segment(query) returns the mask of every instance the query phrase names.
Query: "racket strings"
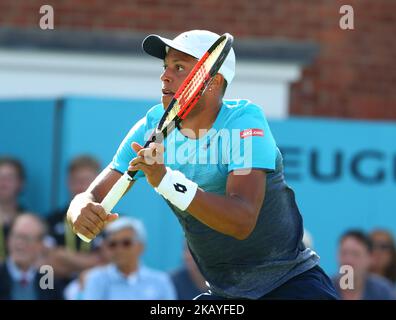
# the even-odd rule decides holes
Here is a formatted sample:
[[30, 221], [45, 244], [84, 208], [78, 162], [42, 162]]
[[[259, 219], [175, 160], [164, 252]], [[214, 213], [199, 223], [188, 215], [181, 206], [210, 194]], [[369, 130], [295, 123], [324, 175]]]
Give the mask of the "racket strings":
[[217, 46], [197, 70], [196, 72], [184, 89], [181, 94], [179, 99], [181, 107], [178, 113], [179, 118], [184, 119], [193, 107], [198, 101], [201, 96], [213, 80], [213, 76], [211, 77], [210, 71], [215, 64], [219, 57], [225, 44], [225, 41]]
[[193, 98], [205, 87], [207, 81], [210, 77], [210, 71], [212, 67], [217, 59], [220, 53], [223, 46], [219, 45], [208, 57], [202, 64], [198, 69], [195, 74], [188, 83], [185, 88], [182, 92], [179, 99], [181, 106], [187, 105], [196, 99]]
[[197, 92], [204, 83], [205, 78], [208, 76], [208, 72], [204, 64], [202, 64], [185, 88], [181, 94], [179, 100], [181, 105], [184, 105], [189, 103], [189, 102]]
[[201, 87], [197, 94], [192, 97], [191, 101], [184, 109], [180, 111], [179, 116], [180, 119], [184, 119], [190, 111], [195, 105], [206, 90], [210, 85], [214, 78], [215, 77], [212, 77], [205, 80], [205, 84]]

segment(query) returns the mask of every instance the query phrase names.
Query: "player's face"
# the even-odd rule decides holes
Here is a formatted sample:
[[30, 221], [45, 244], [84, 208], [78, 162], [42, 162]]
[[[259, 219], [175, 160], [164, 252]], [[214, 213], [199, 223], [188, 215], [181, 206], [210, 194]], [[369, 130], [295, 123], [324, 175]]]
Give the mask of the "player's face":
[[169, 104], [179, 87], [197, 62], [197, 59], [191, 56], [176, 50], [170, 48], [165, 58], [164, 63], [164, 70], [160, 78], [162, 82], [162, 102], [165, 109]]

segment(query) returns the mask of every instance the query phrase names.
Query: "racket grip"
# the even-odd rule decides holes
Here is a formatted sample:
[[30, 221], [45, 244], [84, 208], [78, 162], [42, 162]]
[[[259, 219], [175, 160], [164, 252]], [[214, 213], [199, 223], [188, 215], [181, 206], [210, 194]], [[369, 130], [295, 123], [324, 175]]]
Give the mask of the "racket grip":
[[91, 239], [90, 239], [79, 233], [77, 233], [77, 236], [82, 240], [87, 243], [91, 242]]
[[[102, 201], [101, 204], [107, 213], [109, 215], [111, 211], [115, 206], [127, 190], [129, 186], [131, 181], [133, 180], [127, 172], [125, 172], [118, 180], [113, 186]], [[79, 233], [77, 233], [78, 237], [82, 240], [88, 243], [92, 240]]]
[[101, 204], [108, 214], [109, 214], [127, 190], [129, 186], [131, 181], [133, 180], [128, 173], [129, 172], [125, 172], [118, 180], [113, 186], [102, 201]]

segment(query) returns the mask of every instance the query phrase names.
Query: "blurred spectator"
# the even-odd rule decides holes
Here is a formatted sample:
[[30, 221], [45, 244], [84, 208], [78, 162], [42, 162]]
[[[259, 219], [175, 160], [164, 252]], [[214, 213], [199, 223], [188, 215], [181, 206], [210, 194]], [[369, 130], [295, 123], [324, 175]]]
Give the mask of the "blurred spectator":
[[83, 298], [83, 293], [86, 274], [90, 271], [90, 269], [86, 269], [88, 270], [83, 271], [79, 274], [77, 278], [76, 278], [67, 285], [63, 291], [64, 297], [67, 300], [82, 300]]
[[391, 283], [386, 279], [377, 275], [370, 274], [369, 271], [371, 260], [371, 256], [372, 244], [369, 237], [363, 232], [359, 230], [350, 230], [343, 234], [340, 240], [339, 247], [339, 262], [340, 266], [351, 266], [353, 269], [352, 288], [347, 288], [341, 289], [340, 284], [341, 275], [339, 275], [333, 278], [334, 284], [342, 299], [345, 300], [392, 300], [396, 298]]
[[25, 213], [18, 216], [15, 220], [11, 228], [8, 239], [8, 245], [9, 255], [6, 261], [0, 267], [0, 299], [15, 300], [35, 300], [62, 299], [60, 288], [54, 280], [54, 288], [40, 288], [40, 279], [45, 275], [39, 273], [39, 269], [37, 264], [44, 251], [44, 239], [46, 232], [46, 228], [44, 223], [38, 216], [29, 213]]
[[18, 201], [19, 194], [20, 194], [24, 184], [25, 178], [25, 174], [23, 166], [17, 159], [2, 157], [0, 159], [0, 263], [6, 258], [6, 240], [11, 224], [17, 215], [23, 211]]
[[371, 240], [373, 245], [372, 256], [371, 271], [374, 273], [384, 277], [391, 281], [396, 286], [396, 249], [395, 242], [393, 238], [391, 233], [382, 229], [378, 229], [373, 231], [370, 235]]
[[109, 224], [105, 230], [106, 239], [104, 244], [112, 263], [105, 266], [95, 268], [89, 271], [85, 280], [83, 295], [84, 299], [92, 300], [162, 300], [175, 299], [176, 295], [175, 290], [169, 277], [166, 273], [148, 268], [140, 264], [140, 257], [144, 250], [146, 236], [143, 224], [138, 220], [126, 217], [122, 217], [114, 222]]
[[[56, 244], [56, 248], [50, 252], [47, 262], [53, 266], [57, 277], [64, 279], [66, 283], [76, 276], [80, 272], [84, 270], [95, 266], [103, 262], [101, 257], [96, 247], [100, 238], [96, 239], [90, 243], [86, 243], [80, 240], [72, 231], [69, 225], [65, 220], [66, 216], [67, 207], [66, 207], [49, 215], [47, 220], [49, 227], [49, 233], [54, 239]], [[68, 170], [68, 189], [72, 198], [76, 195], [85, 191], [98, 174], [100, 169], [99, 163], [93, 158], [89, 156], [79, 156], [71, 161]]]
[[[87, 273], [93, 269], [87, 269], [81, 272], [80, 272], [78, 276], [66, 285], [63, 292], [65, 300], [83, 300], [83, 292], [85, 285], [84, 286]], [[102, 238], [102, 240], [98, 246], [97, 250], [100, 250], [102, 261], [102, 265], [107, 264], [111, 262], [111, 254]]]
[[199, 295], [204, 292], [208, 291], [208, 286], [206, 285], [206, 281], [199, 270], [192, 256], [187, 244], [185, 244], [184, 249], [183, 255], [184, 259], [184, 264], [182, 267], [171, 274], [171, 278], [176, 290], [178, 300], [192, 300]]

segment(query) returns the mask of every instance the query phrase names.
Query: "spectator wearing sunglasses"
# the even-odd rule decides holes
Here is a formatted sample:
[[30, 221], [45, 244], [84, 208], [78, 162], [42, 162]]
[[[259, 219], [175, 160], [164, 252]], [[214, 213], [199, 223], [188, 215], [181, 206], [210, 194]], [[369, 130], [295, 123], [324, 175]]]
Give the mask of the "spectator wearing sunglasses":
[[176, 293], [172, 283], [168, 275], [164, 272], [155, 270], [142, 265], [140, 258], [143, 252], [146, 239], [146, 234], [145, 229], [141, 221], [127, 217], [122, 217], [111, 223], [106, 227], [104, 245], [106, 256], [110, 259], [111, 263], [101, 267], [94, 268], [87, 273], [83, 293], [83, 299], [88, 300], [171, 300], [176, 298]]
[[370, 236], [372, 243], [372, 253], [371, 272], [377, 274], [386, 278], [390, 281], [396, 286], [396, 248], [394, 240], [391, 233], [386, 230], [382, 229], [377, 229], [371, 232]]

